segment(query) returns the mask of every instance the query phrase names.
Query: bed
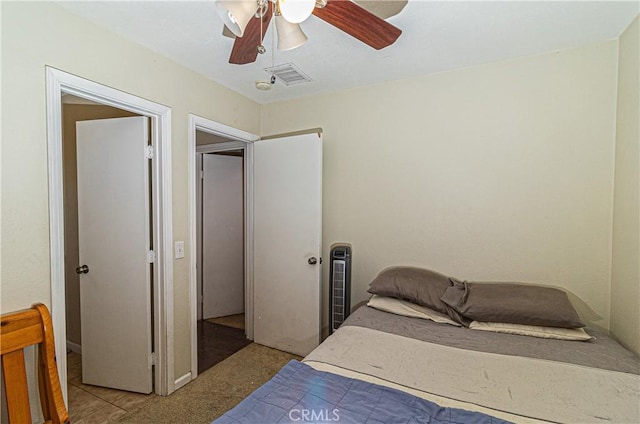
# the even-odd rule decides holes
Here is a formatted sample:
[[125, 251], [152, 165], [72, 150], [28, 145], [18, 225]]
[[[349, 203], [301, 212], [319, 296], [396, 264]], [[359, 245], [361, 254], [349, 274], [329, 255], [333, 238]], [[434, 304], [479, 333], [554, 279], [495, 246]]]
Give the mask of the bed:
[[480, 331], [382, 311], [365, 305], [357, 309], [338, 330], [300, 362], [292, 361], [271, 380], [214, 423], [218, 424], [313, 422], [364, 423], [500, 423], [504, 422], [623, 423], [640, 423], [640, 382], [638, 357], [598, 330], [585, 329], [593, 339], [587, 342], [559, 340]]

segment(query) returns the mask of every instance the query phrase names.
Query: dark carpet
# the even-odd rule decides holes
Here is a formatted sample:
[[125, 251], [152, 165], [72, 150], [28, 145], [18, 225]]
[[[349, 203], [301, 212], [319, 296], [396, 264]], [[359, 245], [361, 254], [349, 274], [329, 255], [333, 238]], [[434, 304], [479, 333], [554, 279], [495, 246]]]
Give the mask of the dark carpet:
[[207, 321], [198, 321], [198, 373], [201, 373], [227, 358], [251, 343], [251, 341], [245, 338], [244, 330], [211, 323]]

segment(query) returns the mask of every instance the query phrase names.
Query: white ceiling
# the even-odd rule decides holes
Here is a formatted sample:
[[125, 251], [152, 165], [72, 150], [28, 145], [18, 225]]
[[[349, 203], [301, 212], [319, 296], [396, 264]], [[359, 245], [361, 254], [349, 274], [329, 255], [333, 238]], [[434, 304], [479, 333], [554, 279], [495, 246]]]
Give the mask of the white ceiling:
[[[273, 22], [267, 34], [265, 44], [270, 52], [259, 56], [255, 63], [246, 65], [231, 65], [227, 61], [234, 41], [222, 35], [223, 24], [216, 14], [213, 1], [120, 1], [60, 1], [61, 5], [73, 13], [111, 30], [260, 103], [266, 103], [381, 82], [584, 45], [618, 37], [639, 11], [639, 1], [611, 2], [574, 1], [566, 2], [523, 2], [519, 1], [485, 2], [425, 1], [411, 0], [402, 12], [387, 20], [404, 31], [393, 46], [376, 51], [314, 16], [300, 24], [310, 40], [303, 46], [288, 52], [275, 51], [275, 58], [271, 53]], [[265, 92], [255, 89], [255, 80], [268, 80], [269, 75], [263, 69], [272, 66], [272, 60], [276, 65], [292, 62], [311, 78], [313, 82], [287, 87], [279, 82], [269, 91]]]

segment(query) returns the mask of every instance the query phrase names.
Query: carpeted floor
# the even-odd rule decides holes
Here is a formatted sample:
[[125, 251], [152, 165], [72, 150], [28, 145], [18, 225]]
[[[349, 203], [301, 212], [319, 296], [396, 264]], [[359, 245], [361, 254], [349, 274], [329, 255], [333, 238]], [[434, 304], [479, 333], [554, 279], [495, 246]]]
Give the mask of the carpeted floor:
[[139, 409], [128, 413], [117, 422], [122, 423], [158, 424], [163, 423], [186, 423], [190, 424], [209, 423], [233, 407], [258, 387], [270, 379], [283, 366], [291, 359], [302, 359], [298, 356], [252, 343], [198, 376], [198, 378], [167, 397], [153, 395], [139, 405]]
[[251, 343], [252, 342], [245, 337], [244, 330], [227, 326], [215, 324], [207, 321], [198, 321], [198, 374], [203, 372]]

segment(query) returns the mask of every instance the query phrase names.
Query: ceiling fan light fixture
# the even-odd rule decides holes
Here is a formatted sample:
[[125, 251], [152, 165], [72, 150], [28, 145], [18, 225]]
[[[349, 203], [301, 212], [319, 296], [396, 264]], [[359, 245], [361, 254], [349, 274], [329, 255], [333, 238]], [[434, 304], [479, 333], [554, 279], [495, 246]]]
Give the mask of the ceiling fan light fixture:
[[316, 3], [316, 0], [278, 0], [279, 10], [281, 14], [288, 22], [296, 24], [302, 22], [311, 16]]
[[216, 2], [216, 10], [219, 16], [225, 25], [231, 32], [238, 37], [242, 37], [245, 29], [250, 20], [256, 12], [258, 5], [255, 0], [246, 1], [232, 0], [220, 0]]
[[275, 21], [278, 39], [277, 48], [282, 51], [292, 50], [305, 44], [308, 39], [302, 30], [300, 25], [288, 22], [282, 15], [275, 15]]

